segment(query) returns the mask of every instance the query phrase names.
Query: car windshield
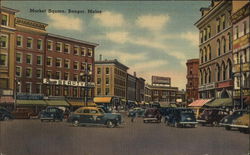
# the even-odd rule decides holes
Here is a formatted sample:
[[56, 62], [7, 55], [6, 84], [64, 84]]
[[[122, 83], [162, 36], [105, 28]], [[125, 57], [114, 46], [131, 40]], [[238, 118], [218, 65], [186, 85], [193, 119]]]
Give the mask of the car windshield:
[[100, 108], [98, 109], [101, 114], [105, 113], [103, 109]]

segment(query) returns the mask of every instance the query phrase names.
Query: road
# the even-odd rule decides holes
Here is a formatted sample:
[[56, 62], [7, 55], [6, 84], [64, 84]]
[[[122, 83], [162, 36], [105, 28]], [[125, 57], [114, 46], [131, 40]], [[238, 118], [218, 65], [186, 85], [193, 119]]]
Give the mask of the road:
[[150, 123], [144, 124], [141, 119], [137, 118], [134, 123], [131, 123], [129, 119], [125, 118], [125, 124], [123, 127], [115, 128], [98, 127], [94, 126], [82, 127], [74, 127], [66, 122], [41, 122], [38, 120], [15, 120], [3, 122], [0, 122], [0, 155], [247, 155], [249, 148], [249, 134], [244, 134], [237, 131], [226, 131], [225, 129], [218, 127], [203, 127], [199, 126], [196, 128], [177, 128], [165, 126], [163, 123]]

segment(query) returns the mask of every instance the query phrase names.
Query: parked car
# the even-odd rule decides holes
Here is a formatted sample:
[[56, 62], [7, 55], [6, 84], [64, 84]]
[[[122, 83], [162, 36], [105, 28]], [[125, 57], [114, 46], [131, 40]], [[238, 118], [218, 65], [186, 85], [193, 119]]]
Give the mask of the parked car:
[[12, 115], [6, 108], [0, 107], [0, 119], [1, 121], [5, 121], [11, 119], [13, 119], [13, 116]]
[[161, 121], [162, 116], [159, 109], [155, 108], [150, 108], [146, 110], [144, 114], [144, 118], [143, 121], [144, 123], [151, 122], [156, 122], [160, 123]]
[[37, 113], [31, 108], [16, 108], [15, 110], [11, 112], [14, 118], [17, 119], [30, 119], [30, 118], [38, 115], [38, 113]]
[[137, 108], [139, 107], [131, 109], [130, 109], [128, 113], [128, 117], [133, 117], [135, 115], [137, 117], [144, 117], [145, 109], [141, 108]]
[[168, 114], [169, 119], [164, 122], [171, 126], [178, 127], [185, 127], [187, 126], [192, 127], [196, 127], [197, 123], [194, 112], [192, 109], [184, 108], [173, 108], [175, 109], [171, 109], [171, 111], [169, 115]]
[[249, 118], [250, 120], [250, 114], [248, 113], [246, 113], [244, 114], [235, 120], [233, 122], [230, 126], [230, 127], [239, 128], [237, 129], [241, 132], [248, 133], [250, 132], [250, 124], [249, 120], [250, 122]]
[[74, 126], [85, 125], [105, 125], [109, 128], [112, 128], [121, 125], [122, 121], [122, 117], [121, 114], [115, 113], [105, 113], [105, 112], [102, 108], [94, 107], [82, 107], [78, 109], [75, 112], [71, 113], [67, 121], [73, 123]]
[[47, 107], [46, 109], [41, 111], [39, 115], [40, 116], [40, 120], [42, 121], [46, 120], [50, 120], [54, 121], [57, 120], [62, 121], [64, 117], [64, 111], [62, 109], [55, 107]]
[[231, 128], [231, 126], [230, 126], [234, 120], [240, 117], [248, 111], [245, 110], [239, 110], [235, 111], [230, 115], [224, 117], [220, 122], [220, 126], [225, 127], [226, 130], [230, 130]]
[[225, 111], [220, 109], [205, 109], [198, 118], [197, 120], [202, 126], [207, 125], [218, 126], [220, 121], [221, 121], [221, 119], [228, 115], [228, 112]]

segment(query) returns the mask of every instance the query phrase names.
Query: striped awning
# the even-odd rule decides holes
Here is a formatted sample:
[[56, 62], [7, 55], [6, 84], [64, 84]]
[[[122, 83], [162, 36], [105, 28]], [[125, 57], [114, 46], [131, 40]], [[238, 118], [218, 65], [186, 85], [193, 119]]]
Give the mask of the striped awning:
[[31, 105], [29, 106], [36, 105], [41, 105], [46, 106], [46, 102], [43, 100], [16, 100], [16, 104], [19, 105]]
[[68, 102], [65, 100], [45, 100], [46, 103], [50, 106], [69, 106]]
[[211, 99], [198, 99], [200, 100], [196, 100], [188, 105], [190, 107], [201, 107], [207, 103], [211, 101]]
[[1, 96], [0, 99], [0, 103], [14, 103], [14, 100], [12, 96]]
[[94, 103], [111, 103], [112, 97], [95, 97], [94, 99]]

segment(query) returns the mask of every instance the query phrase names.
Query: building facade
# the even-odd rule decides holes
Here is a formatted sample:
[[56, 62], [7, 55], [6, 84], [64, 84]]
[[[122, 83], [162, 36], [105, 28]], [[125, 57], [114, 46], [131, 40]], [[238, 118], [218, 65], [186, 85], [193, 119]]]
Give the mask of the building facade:
[[191, 60], [187, 60], [186, 67], [187, 65], [187, 74], [186, 79], [187, 77], [186, 91], [187, 99], [187, 103], [189, 103], [193, 102], [193, 101], [198, 99], [198, 95], [199, 81], [199, 59], [189, 59]]
[[144, 79], [140, 77], [139, 77], [137, 78], [136, 79], [136, 101], [140, 103], [143, 101], [144, 101], [144, 93], [145, 83], [145, 79]]
[[127, 98], [126, 96], [127, 102], [135, 102], [136, 100], [136, 91], [137, 81], [136, 83], [137, 78], [134, 76], [130, 74], [127, 74]]
[[242, 102], [246, 103], [247, 97], [249, 98], [250, 94], [250, 35], [249, 31], [250, 25], [250, 2], [248, 1], [233, 1], [233, 12], [232, 16], [233, 28], [233, 62], [234, 84], [234, 95], [233, 97], [235, 102], [236, 108], [241, 108], [241, 106], [246, 106], [244, 105], [238, 104]]
[[232, 1], [212, 1], [210, 6], [207, 8], [202, 8], [200, 9], [202, 16], [194, 25], [200, 30], [199, 57], [200, 60], [199, 65], [199, 98], [231, 98], [233, 89], [232, 70], [233, 63], [232, 56], [232, 24], [231, 19], [232, 5]]
[[150, 88], [148, 84], [146, 84], [144, 90], [145, 94], [144, 95], [144, 99], [145, 103], [148, 103], [152, 101], [152, 93]]
[[125, 103], [126, 102], [127, 92], [127, 71], [129, 68], [118, 61], [116, 59], [112, 60], [102, 60], [100, 59], [99, 61], [95, 61], [95, 75], [96, 73], [95, 80], [95, 96], [98, 97], [107, 96], [112, 97], [114, 98], [116, 103], [124, 102]]

